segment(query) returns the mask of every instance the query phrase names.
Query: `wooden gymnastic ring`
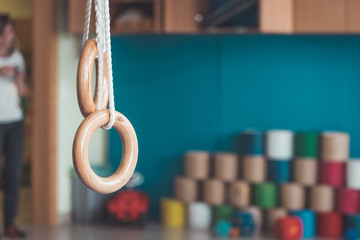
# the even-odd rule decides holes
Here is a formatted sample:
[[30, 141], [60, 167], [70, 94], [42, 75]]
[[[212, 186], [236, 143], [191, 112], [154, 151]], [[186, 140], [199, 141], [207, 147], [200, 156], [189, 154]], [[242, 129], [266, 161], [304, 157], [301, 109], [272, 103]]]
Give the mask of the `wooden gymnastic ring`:
[[73, 144], [73, 161], [74, 167], [79, 178], [91, 189], [100, 193], [111, 193], [117, 191], [127, 183], [134, 171], [136, 166], [138, 154], [138, 144], [135, 131], [129, 120], [119, 112], [116, 111], [114, 127], [120, 135], [122, 141], [123, 153], [121, 162], [118, 168], [114, 174], [108, 177], [99, 177], [92, 169], [88, 157], [88, 151], [90, 140], [94, 132], [99, 128], [107, 124], [109, 120], [110, 116], [109, 110], [99, 110], [101, 111], [96, 111], [83, 120], [76, 133]]
[[[97, 47], [95, 39], [91, 39], [86, 42], [81, 53], [78, 64], [77, 79], [77, 95], [79, 107], [82, 114], [85, 117], [92, 113], [96, 110], [97, 102], [98, 102], [97, 85], [96, 86], [94, 97], [93, 98], [92, 91], [92, 74], [94, 61], [96, 60], [96, 69], [98, 69], [98, 60], [96, 59], [97, 51]], [[102, 108], [105, 109], [107, 105], [109, 96], [108, 91], [108, 79], [107, 72], [106, 55], [104, 54], [103, 88], [102, 97]], [[96, 81], [98, 81], [98, 77], [96, 73]]]

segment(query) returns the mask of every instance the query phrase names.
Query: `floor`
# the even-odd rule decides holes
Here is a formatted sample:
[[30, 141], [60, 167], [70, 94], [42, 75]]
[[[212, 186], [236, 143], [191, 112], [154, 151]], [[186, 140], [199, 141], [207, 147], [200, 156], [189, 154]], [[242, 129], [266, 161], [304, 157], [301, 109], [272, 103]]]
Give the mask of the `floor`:
[[[215, 238], [209, 231], [205, 231], [166, 229], [156, 224], [150, 224], [143, 229], [135, 228], [113, 227], [86, 225], [74, 225], [54, 226], [50, 227], [46, 226], [29, 226], [24, 228], [28, 234], [28, 239], [45, 240], [107, 240], [182, 240], [226, 240], [226, 238]], [[275, 238], [267, 237], [254, 237], [253, 240], [270, 240]]]

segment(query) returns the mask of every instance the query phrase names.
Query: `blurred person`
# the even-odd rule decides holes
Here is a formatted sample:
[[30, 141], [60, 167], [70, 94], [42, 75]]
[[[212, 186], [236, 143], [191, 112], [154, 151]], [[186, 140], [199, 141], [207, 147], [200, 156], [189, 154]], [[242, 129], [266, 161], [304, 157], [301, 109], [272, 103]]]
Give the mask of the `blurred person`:
[[3, 173], [4, 185], [4, 233], [6, 237], [24, 238], [26, 234], [17, 227], [14, 221], [17, 213], [19, 194], [21, 181], [24, 141], [24, 132], [23, 115], [21, 107], [20, 96], [24, 96], [28, 94], [28, 90], [25, 81], [25, 66], [22, 54], [18, 51], [16, 39], [12, 21], [7, 15], [0, 15], [0, 155], [5, 157]]

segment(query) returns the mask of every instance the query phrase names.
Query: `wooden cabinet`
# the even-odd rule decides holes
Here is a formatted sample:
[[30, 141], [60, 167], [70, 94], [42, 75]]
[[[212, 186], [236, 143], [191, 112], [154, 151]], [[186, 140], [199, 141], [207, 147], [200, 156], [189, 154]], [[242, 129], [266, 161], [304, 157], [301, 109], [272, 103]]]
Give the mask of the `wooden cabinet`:
[[360, 32], [360, 0], [260, 0], [260, 31], [267, 33], [346, 33], [351, 32], [353, 33]]
[[259, 7], [259, 15], [260, 17], [259, 22], [261, 32], [272, 32], [279, 33], [277, 32], [289, 33], [293, 33], [295, 29], [294, 28], [295, 24], [294, 13], [293, 11], [295, 3], [293, 0], [262, 0]]
[[347, 0], [295, 0], [295, 31], [301, 33], [341, 33], [346, 31], [346, 10]]
[[[160, 32], [162, 29], [162, 0], [110, 0], [110, 5], [111, 27], [113, 33], [126, 33], [149, 32]], [[69, 0], [68, 8], [69, 15], [68, 28], [70, 33], [79, 34], [83, 33], [86, 0]], [[90, 32], [95, 33], [95, 17], [94, 6], [92, 6], [92, 15]]]
[[347, 25], [347, 31], [350, 33], [360, 33], [360, 0], [347, 0], [347, 10], [346, 8], [347, 15], [346, 13], [347, 19], [346, 17]]
[[201, 31], [201, 29], [199, 21], [201, 21], [203, 17], [208, 11], [208, 0], [164, 0], [164, 31], [170, 33], [193, 33]]
[[[208, 0], [110, 0], [110, 9], [112, 33], [148, 33], [152, 32], [179, 33], [194, 33], [201, 30], [199, 22], [207, 12], [208, 4]], [[69, 0], [69, 22], [68, 28], [70, 33], [79, 34], [83, 33], [84, 23], [84, 19], [86, 0]], [[91, 28], [91, 32], [95, 33], [94, 22], [94, 11], [92, 13]], [[94, 6], [91, 8], [94, 10]]]

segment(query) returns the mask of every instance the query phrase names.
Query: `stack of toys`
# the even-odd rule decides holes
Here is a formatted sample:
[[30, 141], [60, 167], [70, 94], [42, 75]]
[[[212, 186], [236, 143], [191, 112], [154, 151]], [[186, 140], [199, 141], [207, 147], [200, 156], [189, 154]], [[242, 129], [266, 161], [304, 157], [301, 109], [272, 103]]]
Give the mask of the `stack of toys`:
[[[360, 159], [349, 159], [349, 134], [341, 132], [331, 132], [315, 133], [309, 132], [297, 133], [287, 130], [272, 130], [264, 133], [257, 131], [244, 131], [241, 135], [241, 154], [229, 153], [217, 153], [211, 154], [205, 151], [190, 151], [184, 154], [185, 170], [185, 175], [175, 177], [174, 191], [175, 199], [165, 199], [162, 203], [162, 219], [165, 226], [180, 227], [186, 226], [198, 229], [212, 229], [217, 234], [223, 236], [252, 236], [266, 232], [272, 234], [280, 239], [292, 239], [311, 238], [316, 236], [334, 238], [345, 236], [349, 239], [353, 236], [360, 237], [360, 216], [359, 212], [360, 200]], [[183, 221], [175, 226], [168, 223], [169, 214], [174, 218], [178, 218], [179, 207], [172, 209], [164, 205], [171, 200], [181, 207]]]

